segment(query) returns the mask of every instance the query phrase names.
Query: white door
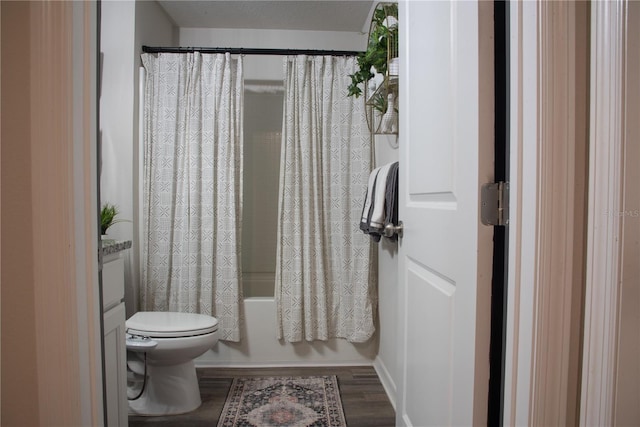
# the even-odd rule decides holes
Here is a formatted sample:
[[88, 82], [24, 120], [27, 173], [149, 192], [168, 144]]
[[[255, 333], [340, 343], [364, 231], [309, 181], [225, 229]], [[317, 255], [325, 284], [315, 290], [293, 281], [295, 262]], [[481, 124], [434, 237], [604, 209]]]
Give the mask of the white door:
[[400, 218], [404, 224], [404, 234], [399, 246], [400, 327], [403, 332], [399, 338], [399, 361], [401, 368], [396, 410], [398, 426], [466, 426], [486, 424], [489, 360], [490, 294], [493, 228], [479, 224], [480, 185], [491, 180], [493, 172], [493, 14], [491, 2], [421, 1], [400, 1], [401, 44], [400, 97]]

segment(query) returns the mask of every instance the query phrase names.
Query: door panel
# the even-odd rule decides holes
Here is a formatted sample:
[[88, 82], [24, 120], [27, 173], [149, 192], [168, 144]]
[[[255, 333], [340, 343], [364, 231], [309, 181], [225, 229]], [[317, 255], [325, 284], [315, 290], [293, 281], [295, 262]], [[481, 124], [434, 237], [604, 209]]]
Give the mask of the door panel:
[[400, 78], [400, 217], [404, 224], [404, 235], [399, 246], [400, 324], [404, 324], [404, 333], [400, 338], [400, 362], [402, 366], [397, 409], [397, 424], [411, 426], [486, 424], [486, 412], [488, 387], [492, 229], [479, 224], [479, 190], [481, 183], [492, 178], [493, 136], [492, 5], [487, 2], [437, 2], [405, 1], [400, 3], [402, 64]]
[[[408, 337], [421, 337], [407, 340], [405, 363], [408, 372], [406, 389], [413, 391], [406, 396], [406, 413], [415, 414], [425, 413], [419, 419], [428, 419], [435, 425], [451, 425], [450, 414], [439, 409], [448, 407], [451, 393], [450, 381], [452, 370], [452, 355], [451, 340], [453, 329], [453, 302], [455, 291], [453, 284], [412, 260], [407, 259], [407, 299], [406, 306], [411, 308], [407, 316], [406, 329]], [[423, 387], [424, 378], [428, 378], [430, 383], [442, 385], [440, 387]], [[423, 302], [422, 309], [413, 309], [411, 301]], [[430, 321], [435, 317], [440, 319], [440, 324]], [[422, 375], [411, 375], [418, 372]]]
[[[411, 96], [408, 101], [407, 111], [420, 112], [411, 118], [420, 124], [423, 119], [448, 116], [445, 120], [429, 120], [430, 134], [436, 135], [444, 141], [452, 141], [454, 129], [450, 120], [450, 113], [454, 107], [454, 101], [450, 95], [450, 90], [453, 80], [451, 51], [446, 39], [427, 37], [419, 41], [419, 57], [410, 59], [412, 64], [416, 65], [416, 74], [411, 83], [411, 94], [429, 94], [428, 100], [420, 96]], [[419, 164], [420, 168], [409, 168], [409, 192], [416, 197], [422, 196], [431, 201], [449, 200], [453, 189], [453, 146], [449, 144], [439, 145], [437, 140], [425, 140], [423, 126], [410, 126], [406, 129], [408, 140], [421, 140], [421, 144], [412, 145], [409, 160]], [[428, 8], [421, 6], [429, 11], [428, 17], [412, 16], [407, 26], [416, 27], [429, 26], [432, 34], [450, 34], [452, 29], [450, 19], [433, 19], [437, 17], [447, 17], [450, 7], [447, 1], [429, 3]], [[440, 62], [439, 66], [419, 69], [426, 58], [438, 58]], [[421, 174], [423, 168], [431, 171], [430, 180], [423, 180]], [[418, 3], [410, 1], [408, 5], [413, 6]], [[440, 146], [437, 150], [433, 149], [436, 144]], [[427, 18], [429, 22], [420, 22]]]

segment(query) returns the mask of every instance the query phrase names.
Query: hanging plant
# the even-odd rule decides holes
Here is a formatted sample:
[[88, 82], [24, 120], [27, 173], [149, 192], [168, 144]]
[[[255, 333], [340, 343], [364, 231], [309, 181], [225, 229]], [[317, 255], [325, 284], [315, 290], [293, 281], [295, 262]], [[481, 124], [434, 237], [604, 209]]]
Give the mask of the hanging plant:
[[397, 21], [398, 11], [396, 3], [385, 3], [378, 6], [373, 15], [367, 50], [357, 56], [357, 61], [359, 70], [350, 76], [352, 82], [348, 87], [348, 96], [352, 96], [359, 97], [362, 93], [361, 85], [366, 83], [375, 76], [372, 70], [372, 66], [378, 74], [386, 75], [387, 71], [387, 65], [390, 58], [390, 53], [397, 53], [398, 49], [398, 28]]

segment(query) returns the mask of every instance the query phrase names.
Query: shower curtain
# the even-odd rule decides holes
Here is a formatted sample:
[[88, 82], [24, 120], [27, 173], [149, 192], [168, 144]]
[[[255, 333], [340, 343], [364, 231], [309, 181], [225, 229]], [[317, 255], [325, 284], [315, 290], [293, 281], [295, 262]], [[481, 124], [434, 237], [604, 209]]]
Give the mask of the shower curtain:
[[351, 74], [357, 70], [355, 57], [311, 56], [289, 56], [285, 62], [285, 97], [279, 201], [276, 282], [275, 296], [277, 308], [278, 338], [291, 342], [344, 338], [352, 342], [364, 342], [373, 335], [377, 296], [376, 253], [369, 237], [361, 233], [358, 226], [371, 167], [372, 145], [362, 100], [346, 96]]
[[240, 341], [241, 270], [240, 255], [242, 204], [242, 158], [243, 78], [242, 58], [234, 59], [228, 54], [204, 54], [196, 53], [162, 53], [157, 56], [142, 54], [146, 74], [144, 124], [144, 206], [141, 299], [142, 310], [192, 312], [215, 316], [219, 322], [220, 340]]

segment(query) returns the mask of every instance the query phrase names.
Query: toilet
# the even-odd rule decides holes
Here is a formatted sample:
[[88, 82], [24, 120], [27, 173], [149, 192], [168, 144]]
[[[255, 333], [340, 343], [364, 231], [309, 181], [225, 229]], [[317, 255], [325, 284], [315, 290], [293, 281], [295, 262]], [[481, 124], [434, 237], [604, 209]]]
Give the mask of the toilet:
[[[129, 415], [169, 415], [185, 413], [195, 410], [202, 404], [194, 362], [195, 358], [203, 354], [218, 342], [218, 320], [212, 316], [190, 313], [168, 312], [138, 312], [126, 321], [127, 363], [131, 375], [128, 380], [135, 376], [144, 386], [134, 400], [130, 400], [137, 391], [128, 390], [129, 404]], [[146, 381], [144, 380], [146, 362]]]

